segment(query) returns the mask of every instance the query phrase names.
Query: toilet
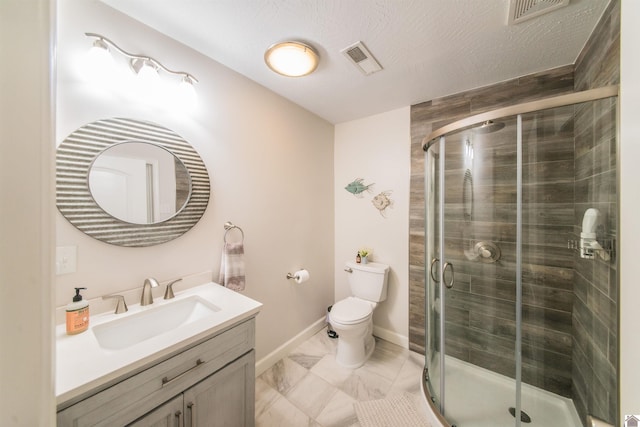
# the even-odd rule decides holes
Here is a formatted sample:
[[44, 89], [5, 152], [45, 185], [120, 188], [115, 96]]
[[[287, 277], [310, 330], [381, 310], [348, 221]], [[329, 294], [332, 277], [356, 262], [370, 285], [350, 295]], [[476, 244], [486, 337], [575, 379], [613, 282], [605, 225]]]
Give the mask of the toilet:
[[329, 322], [338, 335], [338, 343], [336, 355], [336, 361], [341, 365], [347, 368], [354, 369], [363, 365], [373, 352], [375, 346], [375, 342], [372, 334], [373, 326], [372, 316], [377, 304], [387, 298], [388, 276], [389, 266], [381, 263], [375, 263], [361, 264], [348, 261], [345, 266], [352, 295], [334, 304], [329, 314]]

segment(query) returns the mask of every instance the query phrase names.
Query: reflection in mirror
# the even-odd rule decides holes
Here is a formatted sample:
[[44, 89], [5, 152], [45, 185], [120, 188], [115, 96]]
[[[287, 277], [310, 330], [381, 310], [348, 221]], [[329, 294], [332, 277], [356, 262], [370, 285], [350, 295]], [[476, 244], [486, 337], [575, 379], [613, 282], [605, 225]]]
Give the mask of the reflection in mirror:
[[189, 176], [185, 166], [180, 160], [167, 150], [155, 144], [135, 141], [127, 141], [112, 146], [97, 156], [89, 171], [89, 186], [92, 196], [98, 205], [112, 216], [126, 222], [137, 224], [151, 224], [161, 222], [171, 218], [182, 209], [188, 199], [190, 188]]

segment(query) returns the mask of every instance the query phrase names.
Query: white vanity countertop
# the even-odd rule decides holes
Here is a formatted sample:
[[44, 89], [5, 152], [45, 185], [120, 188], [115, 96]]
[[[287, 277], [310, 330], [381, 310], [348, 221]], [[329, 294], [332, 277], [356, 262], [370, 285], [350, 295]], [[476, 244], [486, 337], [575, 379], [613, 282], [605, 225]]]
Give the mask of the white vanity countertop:
[[[76, 397], [173, 352], [237, 323], [254, 316], [260, 311], [262, 304], [243, 295], [212, 282], [176, 293], [175, 299], [166, 301], [160, 297], [155, 299], [152, 305], [142, 307], [138, 304], [130, 306], [128, 312], [121, 314], [105, 313], [90, 317], [89, 330], [76, 335], [67, 335], [65, 324], [56, 326], [56, 396], [58, 405]], [[120, 319], [173, 302], [190, 297], [196, 295], [220, 309], [215, 314], [178, 327], [120, 350], [110, 350], [102, 348], [98, 342], [92, 328], [101, 324]]]

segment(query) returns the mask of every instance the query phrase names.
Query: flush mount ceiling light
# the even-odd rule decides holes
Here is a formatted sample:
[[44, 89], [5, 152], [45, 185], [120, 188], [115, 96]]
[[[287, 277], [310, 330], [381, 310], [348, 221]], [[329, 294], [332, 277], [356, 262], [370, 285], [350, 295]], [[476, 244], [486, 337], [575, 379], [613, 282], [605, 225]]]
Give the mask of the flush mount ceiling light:
[[311, 73], [317, 68], [319, 60], [318, 54], [313, 47], [301, 42], [293, 41], [278, 43], [271, 46], [265, 53], [264, 58], [267, 65], [270, 69], [279, 74], [290, 77], [299, 77], [307, 75]]

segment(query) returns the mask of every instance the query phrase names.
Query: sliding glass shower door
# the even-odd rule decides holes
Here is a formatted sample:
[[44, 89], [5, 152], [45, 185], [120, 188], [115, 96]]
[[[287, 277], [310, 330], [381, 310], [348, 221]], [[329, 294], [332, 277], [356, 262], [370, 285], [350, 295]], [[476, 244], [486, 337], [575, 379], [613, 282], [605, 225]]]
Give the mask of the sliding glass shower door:
[[[426, 157], [426, 225], [427, 295], [428, 324], [427, 365], [429, 371], [431, 392], [440, 411], [451, 422], [462, 427], [472, 419], [475, 425], [484, 418], [489, 426], [495, 426], [493, 405], [498, 391], [486, 388], [494, 379], [487, 375], [487, 381], [475, 381], [474, 376], [496, 371], [514, 383], [507, 387], [514, 389], [518, 365], [517, 330], [516, 289], [518, 185], [516, 118], [507, 118], [498, 123], [489, 123], [473, 128], [466, 128], [440, 138], [428, 149]], [[511, 406], [516, 410], [517, 402], [511, 398]], [[486, 371], [475, 372], [472, 368], [481, 367]], [[504, 413], [509, 417], [509, 407], [504, 407]]]
[[616, 420], [617, 322], [617, 280], [615, 254], [617, 227], [616, 148], [616, 97], [604, 97], [585, 102], [580, 94], [577, 102], [557, 102], [553, 107], [537, 109], [527, 106], [522, 113], [464, 125], [436, 137], [425, 144], [425, 298], [426, 313], [425, 386], [437, 410], [449, 424], [458, 427], [509, 427], [513, 426], [582, 427], [588, 415], [610, 422]]

